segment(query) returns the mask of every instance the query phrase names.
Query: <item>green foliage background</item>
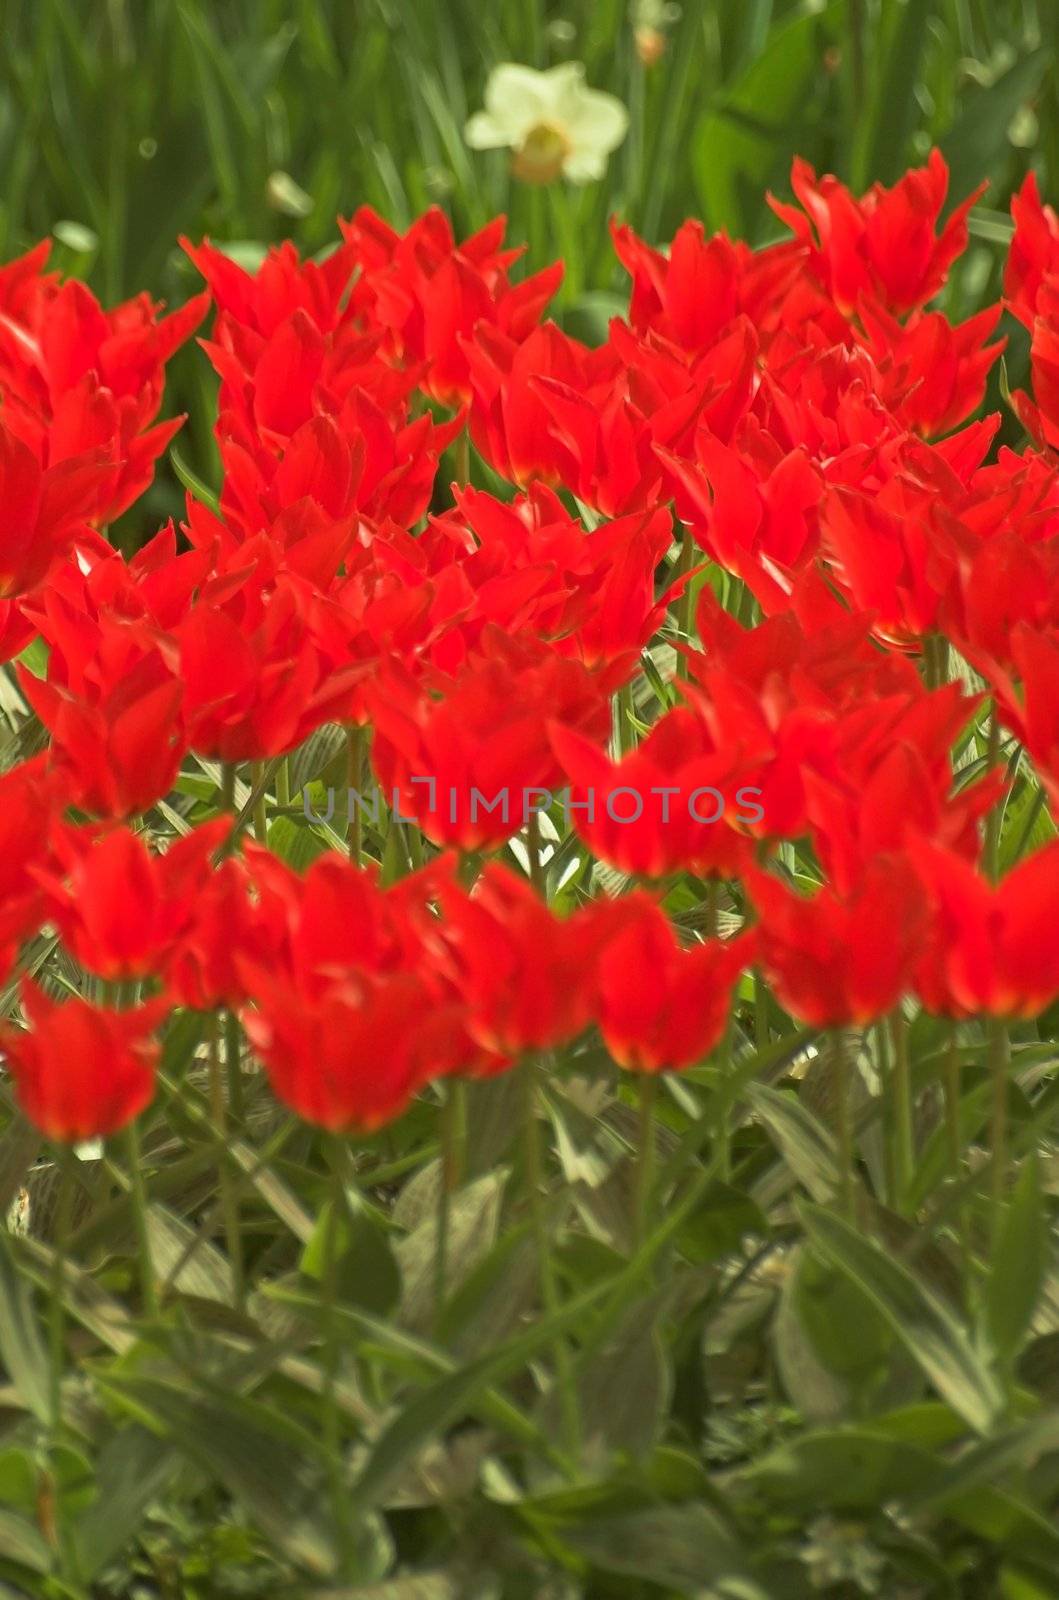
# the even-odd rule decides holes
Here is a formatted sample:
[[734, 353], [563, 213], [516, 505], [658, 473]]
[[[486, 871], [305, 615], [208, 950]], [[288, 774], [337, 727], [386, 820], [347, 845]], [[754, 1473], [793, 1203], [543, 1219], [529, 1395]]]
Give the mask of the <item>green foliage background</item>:
[[[973, 1168], [983, 1162], [990, 1087], [977, 1034], [952, 1057], [939, 1027], [919, 1017], [907, 1043], [923, 1123], [912, 1185], [893, 1210], [877, 1201], [885, 1113], [866, 1091], [857, 1131], [867, 1176], [855, 1229], [823, 1207], [835, 1188], [831, 1066], [803, 1034], [755, 1047], [752, 984], [741, 995], [725, 1092], [711, 1063], [684, 1074], [661, 1106], [653, 1229], [640, 1241], [634, 1230], [636, 1111], [616, 1072], [591, 1048], [543, 1090], [540, 1121], [563, 1305], [545, 1315], [537, 1304], [515, 1077], [469, 1086], [465, 1181], [453, 1199], [446, 1315], [432, 1320], [439, 1109], [425, 1098], [382, 1139], [357, 1143], [341, 1159], [259, 1096], [226, 1142], [212, 1124], [198, 1020], [185, 1016], [168, 1035], [161, 1093], [142, 1134], [154, 1258], [165, 1281], [165, 1316], [152, 1322], [136, 1304], [135, 1237], [126, 1152], [83, 1163], [65, 1298], [74, 1362], [62, 1400], [77, 1442], [52, 1462], [91, 1600], [199, 1600], [240, 1595], [376, 1600], [802, 1600], [879, 1593], [914, 1600], [1051, 1600], [1059, 1590], [1059, 1275], [1056, 1270], [1055, 1017], [1021, 1028], [1012, 1042], [1012, 1154], [1019, 1168], [994, 1258], [954, 1259], [952, 1235], [985, 1231]], [[689, 215], [759, 243], [777, 231], [764, 191], [784, 191], [795, 152], [853, 184], [892, 180], [939, 142], [951, 163], [953, 199], [990, 178], [945, 306], [957, 318], [999, 292], [1009, 195], [1032, 165], [1048, 198], [1059, 199], [1054, 0], [689, 0], [667, 20], [664, 57], [644, 69], [625, 0], [499, 0], [0, 0], [0, 260], [54, 233], [57, 263], [111, 302], [142, 289], [177, 302], [198, 286], [176, 236], [209, 234], [248, 261], [288, 235], [307, 253], [328, 248], [336, 217], [367, 201], [400, 227], [432, 202], [448, 208], [461, 235], [505, 210], [532, 266], [566, 257], [559, 317], [590, 339], [624, 303], [605, 223], [615, 212], [661, 242]], [[39, 1318], [54, 1301], [54, 1170], [45, 1159], [0, 1082], [0, 1207], [29, 1192], [30, 1228], [0, 1235], [0, 1598], [67, 1600], [42, 1533], [40, 1422], [48, 1417], [48, 1358]], [[570, 57], [631, 107], [632, 132], [599, 185], [531, 191], [511, 185], [505, 156], [467, 151], [461, 128], [498, 60], [549, 65]], [[198, 352], [174, 362], [168, 406], [191, 413], [179, 451], [211, 483], [215, 380]], [[1055, 834], [1032, 780], [1019, 775], [1002, 822], [1002, 865]], [[569, 1360], [590, 1470], [567, 1482], [549, 1371]], [[949, 1178], [936, 1089], [949, 1067], [959, 1068], [966, 1179]], [[335, 1215], [342, 1373], [328, 1368], [318, 1286]], [[249, 1274], [245, 1298], [235, 1288], [218, 1189], [222, 1169], [239, 1188]], [[269, 832], [275, 851], [300, 863], [340, 840], [282, 816]], [[158, 827], [174, 827], [216, 796], [218, 772], [199, 762]], [[297, 782], [333, 782], [344, 757], [325, 728], [300, 755]], [[148, 527], [182, 506], [178, 477], [164, 471], [140, 516]], [[332, 1428], [348, 1452], [349, 1519], [334, 1516]], [[719, 1114], [732, 1119], [731, 1172], [710, 1156]], [[703, 906], [688, 886], [668, 909], [688, 927], [702, 926]], [[1013, 387], [1026, 353], [1016, 341], [1006, 357]], [[970, 760], [986, 759], [983, 727], [968, 735]]]

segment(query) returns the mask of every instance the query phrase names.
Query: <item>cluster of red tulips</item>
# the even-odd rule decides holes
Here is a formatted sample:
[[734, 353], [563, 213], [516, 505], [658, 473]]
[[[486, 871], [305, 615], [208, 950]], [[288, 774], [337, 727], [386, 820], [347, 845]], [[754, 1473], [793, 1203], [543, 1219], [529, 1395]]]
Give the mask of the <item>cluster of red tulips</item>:
[[[26, 1112], [47, 1135], [71, 1141], [114, 1132], [149, 1103], [164, 1020], [178, 1006], [236, 1014], [278, 1097], [327, 1129], [377, 1127], [434, 1078], [500, 1071], [528, 1052], [565, 1048], [594, 1025], [621, 1067], [654, 1073], [700, 1062], [724, 1036], [739, 975], [755, 968], [789, 1015], [818, 1027], [864, 1025], [912, 995], [941, 1016], [1033, 1017], [1059, 997], [1059, 844], [1044, 847], [997, 881], [999, 807], [1022, 752], [1052, 799], [1059, 791], [1059, 221], [1029, 179], [1016, 201], [1004, 304], [1031, 332], [1032, 393], [1013, 398], [1032, 443], [990, 454], [999, 418], [972, 420], [1001, 349], [999, 303], [956, 326], [929, 306], [967, 240], [968, 199], [941, 220], [949, 174], [937, 152], [925, 167], [861, 198], [796, 162], [792, 203], [773, 206], [791, 236], [758, 252], [686, 222], [664, 253], [617, 225], [613, 244], [633, 283], [628, 314], [592, 349], [544, 318], [562, 266], [514, 282], [502, 218], [460, 245], [436, 210], [399, 235], [368, 210], [341, 225], [342, 243], [317, 263], [282, 245], [252, 275], [211, 244], [185, 245], [208, 290], [166, 318], [145, 295], [107, 312], [81, 283], [49, 273], [44, 245], [0, 271], [0, 648], [49, 742], [0, 779], [0, 943], [9, 973], [46, 928], [86, 974], [81, 995], [59, 1000], [22, 974], [24, 1025], [6, 1024], [1, 1044]], [[179, 421], [159, 422], [167, 361], [212, 309], [222, 487], [126, 560], [104, 531], [145, 489]], [[326, 850], [302, 876], [268, 847], [268, 797], [293, 812], [286, 759], [325, 723], [347, 728], [351, 787], [375, 781], [387, 804], [374, 861], [354, 796], [348, 855]], [[662, 906], [675, 877], [688, 875], [712, 910], [705, 940], [687, 942]], [[621, 894], [582, 874], [572, 908], [549, 904], [561, 857], [606, 863]], [[189, 759], [221, 764], [216, 792], [193, 813], [168, 802]], [[257, 799], [255, 841], [230, 807], [235, 776], [246, 763]], [[718, 936], [717, 881], [743, 916], [742, 932]], [[574, 850], [563, 852], [546, 804], [563, 789]], [[820, 881], [791, 874], [791, 844], [809, 841]], [[712, 810], [694, 800], [703, 793], [753, 795], [755, 805]]]

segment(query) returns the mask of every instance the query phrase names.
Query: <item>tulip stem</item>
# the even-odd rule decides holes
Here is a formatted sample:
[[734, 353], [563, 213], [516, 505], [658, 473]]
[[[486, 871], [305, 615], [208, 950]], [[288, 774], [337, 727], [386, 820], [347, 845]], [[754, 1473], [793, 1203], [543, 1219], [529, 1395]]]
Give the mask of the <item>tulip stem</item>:
[[654, 1073], [646, 1072], [638, 1075], [638, 1136], [633, 1241], [635, 1249], [639, 1249], [647, 1233], [655, 1164], [655, 1138], [654, 1111], [657, 1095], [658, 1079]]
[[365, 731], [361, 725], [351, 725], [347, 730], [347, 773], [349, 817], [348, 824], [348, 850], [349, 860], [359, 867], [363, 865], [363, 821], [360, 801], [364, 759]]
[[848, 1044], [843, 1030], [837, 1027], [832, 1033], [832, 1053], [836, 1115], [836, 1127], [839, 1162], [839, 1198], [842, 1212], [849, 1220], [854, 1220], [855, 1170], [855, 1150], [851, 1100], [852, 1088], [852, 1075]]
[[[541, 1300], [546, 1315], [550, 1315], [559, 1309], [559, 1298], [552, 1257], [548, 1223], [542, 1190], [543, 1170], [538, 1120], [540, 1063], [536, 1057], [529, 1056], [521, 1069], [525, 1096], [523, 1133], [524, 1137], [525, 1173], [537, 1258]], [[580, 1452], [580, 1426], [572, 1365], [565, 1340], [560, 1336], [555, 1340], [554, 1353], [564, 1448], [570, 1460], [576, 1463]]]
[[[960, 1119], [960, 1063], [958, 1045], [957, 1026], [954, 1022], [949, 1025], [944, 1064], [944, 1101], [949, 1171], [952, 1179], [957, 1182], [961, 1171], [963, 1152]], [[955, 1230], [963, 1266], [964, 1281], [968, 1287], [971, 1282], [971, 1263], [969, 1249], [969, 1233], [966, 1207], [960, 1203], [955, 1215]]]
[[625, 684], [618, 692], [616, 704], [616, 754], [619, 759], [635, 748], [636, 742], [635, 730], [632, 723], [633, 707], [632, 688], [631, 684]]
[[719, 922], [719, 881], [714, 877], [707, 879], [706, 890], [705, 935], [707, 939], [714, 939], [718, 938]]
[[547, 899], [547, 887], [546, 874], [542, 854], [542, 845], [539, 815], [536, 809], [532, 809], [527, 818], [527, 831], [528, 857], [531, 883], [543, 901]]
[[893, 1134], [894, 1144], [893, 1169], [895, 1184], [894, 1207], [899, 1211], [903, 1210], [915, 1162], [913, 1098], [905, 1015], [899, 1003], [891, 1014], [893, 1118]]
[[252, 792], [256, 792], [253, 809], [253, 822], [255, 838], [262, 844], [267, 844], [268, 825], [265, 789], [263, 788], [264, 762], [256, 760], [250, 763], [250, 784]]
[[237, 1122], [241, 1122], [243, 1117], [243, 1088], [240, 1045], [240, 1024], [235, 1011], [229, 1010], [225, 1019], [225, 1062], [228, 1093], [228, 1115]]
[[58, 1458], [63, 1441], [62, 1382], [65, 1360], [65, 1310], [64, 1301], [67, 1257], [72, 1216], [73, 1180], [72, 1154], [66, 1147], [57, 1147], [56, 1152], [59, 1180], [48, 1313], [49, 1362], [50, 1475], [53, 1498], [55, 1540], [59, 1553], [63, 1576], [76, 1584], [74, 1556], [63, 1505]]
[[992, 1162], [991, 1189], [994, 1249], [999, 1233], [1007, 1185], [1008, 1116], [1008, 1084], [1010, 1057], [1009, 1037], [1006, 1025], [994, 1017], [987, 1022], [988, 1058], [993, 1088], [991, 1130], [991, 1144]]
[[147, 1197], [143, 1174], [138, 1124], [134, 1120], [128, 1124], [125, 1137], [133, 1215], [138, 1247], [142, 1304], [144, 1313], [153, 1318], [158, 1316], [159, 1304], [150, 1241]]
[[232, 813], [235, 809], [234, 800], [235, 794], [236, 774], [235, 763], [225, 761], [221, 765], [221, 811]]
[[[996, 882], [999, 874], [999, 844], [1003, 805], [1003, 797], [991, 807], [986, 819], [985, 829], [984, 864], [986, 872], [991, 881]], [[1000, 751], [1000, 727], [996, 703], [994, 698], [989, 721], [986, 760], [987, 769], [991, 771], [998, 764]]]
[[944, 1080], [944, 1100], [948, 1153], [949, 1174], [955, 1179], [959, 1176], [963, 1155], [960, 1119], [960, 1075], [956, 1023], [949, 1026], [946, 1046]]
[[337, 1313], [338, 1285], [337, 1276], [339, 1231], [346, 1204], [344, 1181], [345, 1150], [339, 1135], [331, 1140], [331, 1192], [325, 1232], [322, 1284], [324, 1321], [322, 1419], [333, 1517], [340, 1555], [338, 1578], [348, 1584], [354, 1577], [354, 1549], [351, 1534], [349, 1499], [345, 1483], [339, 1410], [335, 1400], [341, 1357], [341, 1335]]
[[280, 761], [276, 771], [276, 805], [279, 810], [290, 806], [291, 795], [290, 790], [290, 759], [285, 756]]
[[220, 1194], [231, 1278], [233, 1304], [240, 1313], [244, 1312], [246, 1304], [238, 1194], [234, 1185], [227, 1147], [228, 1134], [224, 1087], [220, 1055], [217, 1016], [211, 1015], [208, 1026], [209, 1095], [214, 1126], [218, 1142]]
[[718, 1065], [719, 1075], [717, 1094], [717, 1128], [716, 1153], [719, 1179], [726, 1184], [731, 1177], [731, 1158], [729, 1128], [729, 1115], [732, 1105], [729, 1083], [731, 1064], [732, 1042], [732, 1021], [730, 1017], [721, 1040]]
[[468, 430], [465, 426], [456, 439], [454, 445], [456, 483], [459, 488], [464, 488], [468, 485], [470, 477], [470, 454]]
[[754, 1021], [756, 1049], [760, 1052], [767, 1048], [770, 1041], [770, 1034], [767, 993], [762, 975], [757, 971], [754, 983]]
[[[692, 601], [691, 584], [689, 579], [678, 596], [676, 622], [678, 634], [684, 642], [690, 643]], [[693, 564], [694, 547], [690, 525], [684, 524], [680, 552], [677, 563], [676, 575], [678, 579], [686, 578]], [[686, 656], [677, 651], [677, 677], [690, 677], [690, 671]]]
[[450, 1081], [438, 1084], [440, 1098], [439, 1115], [439, 1135], [440, 1153], [435, 1231], [434, 1272], [434, 1323], [435, 1339], [439, 1336], [446, 1301], [448, 1252], [452, 1194], [458, 1182], [457, 1167], [458, 1106], [453, 1090], [454, 1084]]

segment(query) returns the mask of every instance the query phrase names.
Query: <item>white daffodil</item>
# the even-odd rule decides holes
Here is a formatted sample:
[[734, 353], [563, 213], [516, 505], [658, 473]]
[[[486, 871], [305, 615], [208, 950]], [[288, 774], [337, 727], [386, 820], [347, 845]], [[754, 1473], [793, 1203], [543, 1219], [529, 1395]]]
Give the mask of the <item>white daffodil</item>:
[[609, 154], [625, 139], [629, 116], [622, 102], [610, 94], [586, 88], [583, 65], [569, 61], [542, 72], [514, 63], [499, 64], [489, 76], [484, 93], [485, 109], [471, 117], [464, 132], [468, 144], [475, 149], [510, 148], [514, 153], [512, 168], [516, 178], [541, 185], [562, 176], [577, 184], [602, 178]]

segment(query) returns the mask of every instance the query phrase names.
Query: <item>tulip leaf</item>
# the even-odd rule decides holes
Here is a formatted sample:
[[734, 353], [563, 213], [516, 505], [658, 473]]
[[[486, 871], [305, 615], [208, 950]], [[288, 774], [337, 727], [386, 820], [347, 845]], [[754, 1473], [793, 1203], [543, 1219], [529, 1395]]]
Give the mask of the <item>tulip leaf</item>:
[[878, 1244], [839, 1217], [815, 1205], [804, 1204], [799, 1208], [808, 1234], [822, 1254], [846, 1272], [878, 1310], [939, 1393], [977, 1433], [990, 1431], [1002, 1409], [1004, 1397], [994, 1374], [976, 1352], [966, 1332], [944, 1302]]
[[97, 1458], [95, 1466], [97, 1493], [93, 1502], [75, 1523], [74, 1534], [79, 1569], [83, 1578], [91, 1579], [122, 1551], [128, 1539], [135, 1533], [149, 1504], [160, 1497], [179, 1466], [179, 1454], [169, 1442], [135, 1423], [114, 1432]]
[[821, 1201], [831, 1198], [838, 1186], [838, 1166], [834, 1139], [810, 1111], [791, 1095], [760, 1084], [750, 1084], [745, 1091], [748, 1100], [795, 1176], [816, 1200]]
[[336, 1565], [333, 1535], [323, 1511], [324, 1448], [316, 1437], [270, 1408], [247, 1398], [204, 1391], [189, 1392], [185, 1383], [127, 1373], [110, 1373], [100, 1384], [174, 1445], [184, 1456], [221, 1483], [242, 1502], [261, 1528], [291, 1559], [321, 1576], [331, 1575]]
[[6, 1234], [0, 1231], [0, 1359], [20, 1399], [41, 1421], [47, 1421], [50, 1414], [49, 1360], [36, 1317], [33, 1297], [27, 1280], [17, 1267]]
[[52, 1553], [36, 1525], [25, 1518], [0, 1506], [0, 1551], [6, 1560], [20, 1565], [34, 1572], [44, 1574], [52, 1569]]
[[1049, 1257], [1049, 1240], [1038, 1163], [1032, 1152], [1024, 1162], [1001, 1221], [986, 1291], [985, 1306], [988, 1326], [995, 1350], [1005, 1360], [1013, 1358], [1025, 1337], [1038, 1301]]
[[639, 1579], [684, 1594], [706, 1593], [720, 1580], [741, 1580], [733, 1591], [748, 1600], [766, 1600], [766, 1592], [746, 1576], [747, 1559], [719, 1516], [706, 1505], [690, 1503], [646, 1508], [589, 1520], [562, 1532], [562, 1541], [601, 1571]]

